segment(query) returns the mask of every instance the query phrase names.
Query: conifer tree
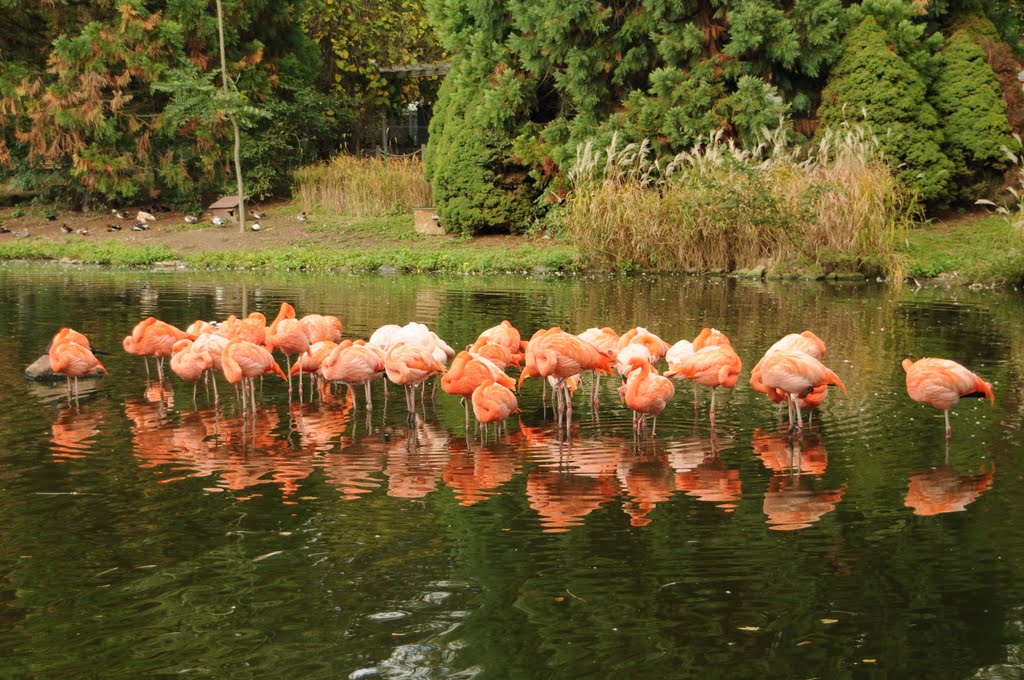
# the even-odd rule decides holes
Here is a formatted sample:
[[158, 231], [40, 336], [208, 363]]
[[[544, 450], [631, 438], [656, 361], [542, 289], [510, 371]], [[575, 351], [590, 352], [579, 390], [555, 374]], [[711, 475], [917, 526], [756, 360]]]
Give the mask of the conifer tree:
[[1001, 96], [995, 74], [986, 61], [984, 53], [965, 31], [957, 31], [949, 39], [940, 53], [942, 69], [933, 86], [931, 100], [940, 115], [944, 137], [944, 150], [953, 163], [957, 188], [961, 197], [973, 200], [991, 195], [994, 184], [998, 184], [1001, 171], [1007, 167], [1006, 149], [1014, 148], [1007, 116], [1007, 107]]
[[868, 16], [844, 39], [842, 56], [832, 70], [822, 94], [822, 103], [818, 113], [822, 126], [837, 125], [866, 116], [891, 164], [898, 167], [898, 176], [905, 185], [915, 189], [922, 200], [929, 202], [943, 202], [952, 179], [953, 165], [941, 149], [942, 137], [936, 112], [926, 99], [926, 87], [919, 74], [887, 44], [886, 34], [872, 16]]

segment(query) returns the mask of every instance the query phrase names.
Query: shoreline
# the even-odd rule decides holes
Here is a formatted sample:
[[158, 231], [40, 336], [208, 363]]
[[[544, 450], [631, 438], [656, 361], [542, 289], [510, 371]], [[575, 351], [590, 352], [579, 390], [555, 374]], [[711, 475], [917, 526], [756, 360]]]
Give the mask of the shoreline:
[[[645, 273], [732, 277], [742, 279], [844, 281], [886, 281], [877, 271], [839, 263], [826, 270], [810, 261], [778, 262], [736, 271], [681, 272], [640, 270], [623, 263], [594, 268], [576, 246], [545, 234], [480, 236], [470, 240], [446, 235], [428, 236], [414, 232], [411, 216], [367, 217], [332, 217], [313, 212], [308, 223], [297, 221], [298, 204], [271, 205], [260, 232], [242, 233], [234, 226], [186, 225], [178, 214], [165, 215], [144, 232], [106, 232], [111, 216], [103, 213], [59, 215], [57, 220], [48, 220], [38, 208], [13, 218], [11, 209], [0, 213], [0, 224], [29, 235], [16, 239], [13, 233], [0, 235], [0, 262], [33, 262], [168, 271], [276, 272], [401, 274], [622, 275]], [[1024, 282], [1024, 237], [1002, 217], [983, 212], [923, 223], [908, 234], [900, 281], [917, 285], [1015, 287]], [[88, 236], [61, 233], [60, 225], [65, 222], [74, 229], [88, 228]]]

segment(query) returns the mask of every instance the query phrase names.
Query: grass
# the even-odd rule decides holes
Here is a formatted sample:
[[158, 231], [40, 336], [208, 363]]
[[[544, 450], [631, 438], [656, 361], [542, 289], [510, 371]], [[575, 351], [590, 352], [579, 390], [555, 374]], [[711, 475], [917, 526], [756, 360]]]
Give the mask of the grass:
[[316, 222], [305, 226], [305, 232], [312, 234], [320, 233], [325, 234], [343, 234], [355, 237], [370, 237], [396, 241], [421, 241], [425, 240], [423, 235], [410, 228], [410, 216], [405, 213], [398, 215], [384, 217], [350, 218], [341, 218], [333, 217], [324, 211], [315, 213]]
[[211, 252], [183, 255], [166, 246], [142, 246], [111, 242], [58, 242], [29, 238], [0, 244], [0, 260], [67, 260], [84, 263], [128, 267], [150, 266], [161, 261], [182, 262], [188, 269], [229, 271], [258, 270], [324, 272], [336, 271], [371, 272], [390, 267], [399, 272], [418, 273], [430, 272], [459, 274], [504, 273], [572, 272], [580, 269], [581, 262], [574, 248], [563, 245], [552, 245], [539, 248], [526, 244], [510, 249], [478, 248], [471, 243], [423, 247], [359, 249], [314, 247], [299, 245], [273, 249]]
[[296, 191], [306, 211], [310, 211], [316, 207], [329, 212], [357, 217], [378, 216], [412, 212], [413, 208], [433, 205], [430, 184], [425, 180], [422, 162], [418, 158], [394, 159], [360, 158], [342, 154], [326, 162], [305, 167], [295, 171]]
[[964, 283], [1009, 284], [1021, 284], [1024, 274], [1024, 235], [1001, 215], [991, 215], [955, 225], [932, 223], [922, 225], [908, 232], [906, 243], [907, 260], [905, 270], [908, 276], [924, 278], [946, 275]]

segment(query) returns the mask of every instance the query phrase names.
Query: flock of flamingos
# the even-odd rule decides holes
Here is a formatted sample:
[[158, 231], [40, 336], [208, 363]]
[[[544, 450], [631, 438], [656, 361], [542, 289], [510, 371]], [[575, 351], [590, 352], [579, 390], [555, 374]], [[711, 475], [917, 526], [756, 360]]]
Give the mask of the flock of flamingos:
[[[571, 424], [573, 399], [583, 372], [592, 371], [591, 399], [596, 401], [600, 374], [621, 375], [620, 397], [633, 411], [636, 434], [646, 435], [648, 418], [652, 419], [651, 436], [655, 434], [656, 420], [676, 393], [673, 379], [693, 381], [696, 406], [698, 385], [711, 388], [710, 417], [714, 424], [716, 389], [735, 387], [743, 365], [724, 333], [705, 327], [695, 339], [670, 344], [642, 327], [619, 335], [609, 328], [591, 328], [576, 336], [557, 328], [536, 331], [527, 342], [508, 320], [482, 332], [474, 343], [458, 354], [424, 324], [388, 325], [377, 329], [368, 340], [342, 340], [342, 324], [338, 317], [315, 314], [297, 318], [295, 308], [285, 301], [271, 324], [258, 312], [217, 323], [197, 321], [184, 330], [150, 316], [141, 321], [123, 341], [125, 352], [144, 357], [155, 357], [159, 381], [163, 381], [163, 359], [169, 358], [172, 372], [193, 385], [219, 371], [236, 388], [244, 414], [256, 411], [255, 379], [275, 375], [287, 380], [292, 395], [292, 376], [297, 375], [301, 399], [303, 372], [329, 390], [330, 383], [342, 382], [352, 390], [363, 384], [367, 409], [372, 409], [370, 383], [380, 377], [404, 388], [410, 423], [415, 423], [417, 387], [436, 375], [444, 392], [464, 398], [468, 426], [470, 405], [479, 424], [501, 423], [519, 409], [514, 390], [528, 378], [545, 379], [553, 388], [559, 421]], [[790, 431], [803, 432], [803, 410], [815, 409], [825, 401], [830, 385], [846, 391], [841, 379], [821, 362], [826, 344], [811, 331], [787, 335], [770, 347], [751, 371], [750, 386], [774, 402], [788, 404]], [[944, 411], [947, 439], [951, 436], [949, 409], [963, 397], [984, 397], [995, 403], [991, 385], [951, 359], [903, 360], [908, 394], [912, 399]], [[77, 393], [77, 379], [106, 369], [94, 355], [87, 337], [71, 328], [61, 328], [47, 349], [52, 370], [67, 377], [69, 397]], [[273, 357], [275, 349], [286, 356], [285, 371]], [[518, 382], [506, 373], [510, 366], [521, 367]], [[664, 359], [669, 367], [662, 373], [654, 367]], [[213, 376], [214, 398], [219, 400]]]

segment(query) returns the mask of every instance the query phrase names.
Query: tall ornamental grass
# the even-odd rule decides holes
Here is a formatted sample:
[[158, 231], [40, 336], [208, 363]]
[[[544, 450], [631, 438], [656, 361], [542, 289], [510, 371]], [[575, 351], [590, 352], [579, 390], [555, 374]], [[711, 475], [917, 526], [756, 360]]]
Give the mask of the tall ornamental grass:
[[414, 208], [432, 205], [431, 186], [425, 179], [423, 164], [418, 158], [402, 159], [361, 158], [349, 155], [339, 155], [326, 162], [301, 168], [295, 172], [296, 190], [306, 210], [317, 208], [355, 217], [381, 216], [410, 211]]
[[808, 259], [822, 266], [832, 266], [838, 261], [854, 265], [869, 261], [879, 264], [890, 274], [900, 274], [899, 246], [920, 211], [913, 195], [899, 185], [881, 155], [877, 140], [861, 125], [826, 131], [811, 148], [798, 149], [789, 143], [784, 129], [763, 132], [764, 143], [752, 149], [742, 149], [715, 133], [705, 142], [679, 154], [664, 167], [652, 158], [647, 142], [619, 147], [616, 137], [604, 152], [587, 145], [578, 149], [576, 162], [569, 175], [571, 190], [565, 201], [565, 219], [569, 230], [587, 258], [598, 265], [625, 265], [657, 270], [722, 271], [768, 266], [781, 260]]

